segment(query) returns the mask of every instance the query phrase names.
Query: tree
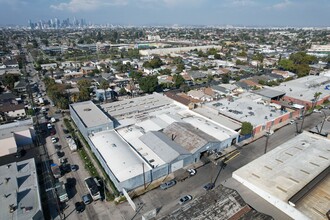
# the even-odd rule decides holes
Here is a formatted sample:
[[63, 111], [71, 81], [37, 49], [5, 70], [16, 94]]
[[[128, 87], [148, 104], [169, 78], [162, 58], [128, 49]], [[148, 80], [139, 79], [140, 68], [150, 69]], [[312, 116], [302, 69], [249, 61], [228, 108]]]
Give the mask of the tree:
[[217, 54], [214, 55], [214, 59], [221, 59], [221, 55], [217, 53]]
[[176, 71], [177, 73], [181, 73], [185, 68], [185, 65], [181, 63], [179, 64], [177, 64], [176, 68], [177, 67]]
[[106, 91], [109, 87], [109, 82], [103, 79], [100, 84], [100, 89], [103, 89], [104, 91], [104, 100], [106, 103], [107, 100]]
[[163, 69], [158, 72], [162, 75], [171, 75], [171, 70], [166, 68], [167, 69]]
[[120, 96], [121, 95], [123, 95], [127, 94], [127, 92], [123, 86], [119, 91]]
[[249, 122], [243, 122], [242, 125], [240, 134], [243, 135], [253, 134], [252, 133], [253, 131], [253, 127], [251, 123]]
[[129, 74], [129, 75], [132, 79], [134, 84], [140, 80], [138, 79], [141, 79], [143, 75], [142, 74], [141, 72], [137, 71], [131, 71]]
[[142, 91], [143, 91], [147, 93], [153, 93], [156, 89], [158, 86], [158, 81], [157, 76], [148, 76], [141, 78], [139, 81], [139, 85]]
[[154, 57], [152, 60], [144, 62], [143, 65], [143, 67], [148, 68], [155, 69], [161, 67], [163, 64], [162, 60], [158, 57]]
[[322, 94], [322, 92], [316, 92], [315, 91], [313, 100], [312, 105], [312, 111], [313, 111], [317, 104], [319, 98]]
[[263, 63], [264, 57], [262, 54], [258, 53], [254, 54], [254, 56], [252, 58], [252, 60], [256, 60], [260, 62], [261, 63]]
[[79, 101], [85, 101], [90, 100], [90, 90], [91, 82], [89, 80], [85, 79], [82, 79], [77, 82], [77, 83], [79, 90]]
[[9, 89], [13, 89], [14, 87], [15, 82], [18, 81], [19, 77], [11, 74], [5, 74], [4, 78], [3, 79], [3, 85], [9, 88]]
[[183, 85], [185, 81], [183, 77], [179, 74], [177, 74], [173, 76], [173, 79], [175, 87], [178, 88], [182, 85]]
[[228, 74], [223, 74], [221, 77], [221, 79], [222, 83], [227, 84], [229, 83], [230, 77]]

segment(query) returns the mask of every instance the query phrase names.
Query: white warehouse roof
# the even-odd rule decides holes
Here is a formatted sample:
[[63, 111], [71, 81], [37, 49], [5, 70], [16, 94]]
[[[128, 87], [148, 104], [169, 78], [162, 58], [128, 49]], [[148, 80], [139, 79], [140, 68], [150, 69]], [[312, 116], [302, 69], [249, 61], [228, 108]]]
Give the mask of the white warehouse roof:
[[277, 207], [295, 219], [321, 219], [325, 216], [320, 215], [320, 213], [326, 214], [330, 206], [330, 188], [320, 189], [321, 194], [312, 196], [307, 202], [303, 197], [299, 203], [308, 203], [307, 208], [301, 209], [296, 208], [302, 206], [298, 204], [295, 208], [289, 205], [288, 200], [295, 195], [322, 172], [330, 166], [330, 140], [307, 132], [304, 132], [266, 154], [251, 162], [233, 173], [234, 178]]
[[147, 171], [151, 170], [150, 166], [120, 137], [116, 132], [117, 131], [111, 130], [113, 131], [104, 131], [96, 133], [92, 136], [90, 138], [96, 148], [102, 156], [112, 172], [120, 182], [127, 180], [131, 178], [139, 175], [143, 173], [142, 165], [144, 162], [144, 170]]

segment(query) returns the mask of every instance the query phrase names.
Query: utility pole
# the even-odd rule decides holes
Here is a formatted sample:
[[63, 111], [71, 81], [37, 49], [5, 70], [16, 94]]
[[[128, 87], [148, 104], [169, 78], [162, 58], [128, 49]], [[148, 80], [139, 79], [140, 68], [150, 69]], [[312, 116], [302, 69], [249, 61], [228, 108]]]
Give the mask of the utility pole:
[[270, 134], [266, 134], [266, 140], [264, 153], [265, 155], [267, 152], [268, 143]]
[[298, 133], [302, 133], [304, 121], [306, 116], [307, 108], [306, 104], [303, 111], [303, 113], [302, 118], [303, 116], [301, 126], [299, 131], [298, 132]]
[[144, 188], [145, 190], [146, 188], [145, 174], [144, 164], [142, 161], [143, 174]]

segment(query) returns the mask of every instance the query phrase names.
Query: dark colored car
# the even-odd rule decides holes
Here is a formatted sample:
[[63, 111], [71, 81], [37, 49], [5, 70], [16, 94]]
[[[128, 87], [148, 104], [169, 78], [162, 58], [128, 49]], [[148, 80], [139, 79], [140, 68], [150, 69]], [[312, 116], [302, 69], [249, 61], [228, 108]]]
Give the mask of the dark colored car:
[[212, 190], [214, 187], [215, 186], [214, 183], [207, 183], [207, 184], [203, 186], [203, 189], [207, 191]]
[[84, 211], [85, 207], [85, 206], [83, 202], [76, 202], [75, 205], [75, 209], [77, 213], [80, 213]]
[[59, 158], [63, 157], [65, 153], [62, 151], [57, 151], [56, 153], [58, 157]]
[[18, 151], [17, 152], [15, 155], [16, 158], [20, 158], [24, 156], [26, 153], [27, 152], [23, 149]]
[[67, 129], [63, 129], [63, 133], [66, 134], [70, 133], [69, 132]]
[[55, 144], [54, 146], [57, 151], [61, 150], [61, 145]]
[[176, 183], [176, 181], [175, 180], [171, 180], [171, 181], [166, 182], [160, 185], [160, 188], [164, 190], [165, 190], [175, 185]]
[[59, 166], [61, 167], [60, 168], [63, 173], [69, 173], [71, 171], [70, 164], [63, 164]]
[[55, 135], [56, 134], [56, 130], [54, 129], [52, 129], [50, 133], [51, 135]]
[[70, 170], [74, 172], [77, 171], [77, 166], [73, 164], [72, 164], [70, 168], [72, 169]]

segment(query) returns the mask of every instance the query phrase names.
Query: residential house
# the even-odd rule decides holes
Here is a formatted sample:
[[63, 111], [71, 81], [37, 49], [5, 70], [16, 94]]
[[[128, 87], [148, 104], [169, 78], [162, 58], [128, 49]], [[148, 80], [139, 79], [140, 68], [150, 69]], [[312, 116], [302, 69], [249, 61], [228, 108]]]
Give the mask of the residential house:
[[111, 100], [117, 99], [115, 98], [118, 97], [118, 94], [113, 90], [109, 88], [105, 90], [101, 89], [99, 89], [95, 90], [96, 99], [100, 101]]
[[206, 101], [208, 102], [213, 100], [213, 97], [209, 95], [205, 94], [206, 93], [202, 90], [191, 90], [186, 94], [189, 96], [195, 99], [196, 99], [200, 100], [204, 102]]
[[13, 59], [9, 60], [7, 60], [2, 63], [7, 67], [5, 68], [19, 68], [19, 65], [16, 59], [15, 60]]
[[207, 78], [207, 74], [203, 73], [199, 71], [188, 71], [187, 73], [191, 78], [192, 80], [196, 82], [197, 81], [202, 80]]
[[42, 69], [46, 70], [55, 69], [57, 68], [57, 63], [51, 63], [47, 64], [42, 64], [40, 65]]
[[2, 118], [2, 120], [5, 120], [9, 118], [15, 118], [24, 117], [26, 116], [25, 109], [25, 105], [23, 104], [14, 104], [7, 102], [8, 103], [4, 103], [0, 104], [0, 114]]
[[14, 83], [14, 90], [17, 92], [26, 92], [26, 88], [28, 84], [29, 83], [25, 82], [25, 80], [21, 80], [19, 81]]
[[285, 79], [290, 77], [294, 77], [297, 75], [293, 73], [288, 71], [277, 70], [273, 70], [272, 73], [273, 74], [279, 75], [283, 77]]
[[90, 66], [83, 66], [82, 68], [81, 66], [80, 72], [82, 72], [84, 74], [88, 74], [93, 73], [93, 71], [97, 68]]

